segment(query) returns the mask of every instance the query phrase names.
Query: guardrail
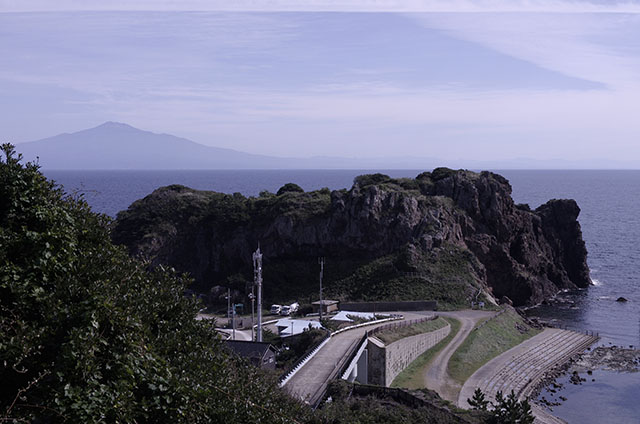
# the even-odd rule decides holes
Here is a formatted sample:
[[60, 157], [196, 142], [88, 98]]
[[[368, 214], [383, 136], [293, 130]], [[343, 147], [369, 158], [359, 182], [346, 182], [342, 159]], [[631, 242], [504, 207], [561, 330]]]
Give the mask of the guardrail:
[[317, 392], [307, 400], [307, 403], [315, 410], [325, 398], [328, 386], [330, 382], [338, 378], [338, 376], [342, 375], [353, 359], [354, 356], [357, 352], [359, 347], [363, 342], [367, 336], [365, 332], [364, 338], [354, 341], [348, 350], [349, 354], [342, 357], [340, 361], [335, 364], [334, 368], [327, 378], [322, 384]]
[[332, 334], [325, 330], [326, 332], [325, 336], [320, 342], [310, 349], [295, 362], [292, 366], [289, 371], [285, 372], [279, 379], [279, 387], [284, 386], [310, 359], [314, 357], [317, 353], [329, 340]]
[[[367, 340], [370, 334], [370, 331], [366, 331], [364, 335], [358, 340], [352, 344], [348, 351], [349, 353], [342, 358], [334, 367], [334, 369], [328, 377], [326, 381], [322, 384], [320, 389], [308, 400], [308, 404], [313, 408], [317, 408], [326, 396], [326, 392], [329, 382], [343, 375], [349, 367], [362, 344], [367, 342]], [[338, 334], [352, 329], [370, 325], [379, 324], [385, 322], [404, 319], [404, 316], [395, 313], [392, 317], [379, 320], [375, 320], [351, 326], [338, 330], [330, 335], [333, 337]]]
[[314, 357], [317, 353], [329, 340], [333, 336], [349, 330], [369, 325], [377, 324], [394, 320], [398, 320], [404, 317], [401, 315], [394, 315], [394, 316], [380, 320], [375, 320], [366, 322], [343, 328], [332, 333], [327, 332], [327, 334], [320, 343], [310, 349], [294, 363], [292, 367], [279, 378], [279, 387], [283, 387], [306, 363]]
[[398, 320], [402, 320], [404, 316], [397, 314], [392, 314], [391, 318], [386, 318], [378, 320], [374, 320], [350, 326], [337, 330], [330, 335], [333, 336], [349, 330], [365, 326], [379, 324], [383, 322], [393, 321]]
[[396, 329], [408, 327], [420, 323], [434, 320], [438, 318], [436, 314], [423, 318], [407, 321], [402, 321], [404, 322], [390, 324], [378, 327], [369, 331], [368, 330], [368, 335], [374, 335], [381, 332], [391, 329]]

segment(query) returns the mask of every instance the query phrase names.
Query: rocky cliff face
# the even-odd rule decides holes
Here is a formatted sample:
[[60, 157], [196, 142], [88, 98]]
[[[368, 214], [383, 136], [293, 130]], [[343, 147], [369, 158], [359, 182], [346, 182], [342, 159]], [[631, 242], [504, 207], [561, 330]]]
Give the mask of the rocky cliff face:
[[190, 273], [195, 277], [197, 290], [204, 292], [222, 284], [243, 291], [252, 279], [251, 253], [259, 243], [264, 254], [264, 278], [267, 299], [281, 300], [307, 297], [316, 291], [318, 274], [317, 256], [326, 257], [325, 284], [328, 295], [354, 300], [393, 299], [436, 299], [445, 303], [463, 305], [478, 294], [509, 297], [517, 305], [535, 304], [565, 288], [585, 287], [590, 283], [585, 247], [577, 217], [580, 210], [573, 200], [551, 200], [534, 211], [513, 203], [510, 184], [503, 177], [489, 172], [476, 173], [439, 168], [430, 173], [422, 173], [415, 179], [393, 179], [379, 174], [357, 177], [351, 190], [301, 192], [293, 186], [284, 187], [278, 194], [264, 194], [257, 198], [198, 191], [180, 186], [162, 187], [119, 214], [113, 230], [114, 241], [127, 245], [130, 252]]

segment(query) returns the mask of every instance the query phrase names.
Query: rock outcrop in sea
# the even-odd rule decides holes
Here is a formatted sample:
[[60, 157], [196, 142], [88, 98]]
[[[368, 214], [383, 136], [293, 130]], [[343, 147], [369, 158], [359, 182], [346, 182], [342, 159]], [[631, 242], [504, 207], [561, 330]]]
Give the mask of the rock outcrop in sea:
[[215, 286], [230, 286], [243, 292], [252, 280], [252, 253], [259, 244], [264, 254], [264, 280], [267, 299], [305, 299], [317, 293], [318, 257], [325, 256], [325, 289], [328, 296], [354, 300], [393, 300], [434, 299], [447, 304], [464, 305], [474, 299], [491, 300], [507, 296], [517, 306], [536, 304], [562, 290], [588, 286], [590, 282], [586, 248], [577, 219], [580, 209], [574, 200], [552, 200], [532, 211], [527, 205], [514, 205], [509, 182], [501, 176], [490, 172], [476, 172], [439, 168], [410, 179], [394, 179], [382, 174], [364, 175], [356, 178], [351, 189], [304, 192], [290, 183], [275, 194], [264, 192], [258, 197], [200, 191], [177, 185], [160, 188], [119, 213], [113, 229], [113, 241], [126, 245], [131, 253], [148, 258], [155, 264], [165, 264], [190, 273], [195, 279], [194, 290], [207, 293]]

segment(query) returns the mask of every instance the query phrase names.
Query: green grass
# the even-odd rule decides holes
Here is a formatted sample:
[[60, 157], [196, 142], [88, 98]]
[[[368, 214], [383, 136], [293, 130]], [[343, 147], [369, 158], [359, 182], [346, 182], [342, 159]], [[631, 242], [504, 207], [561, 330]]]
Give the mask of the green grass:
[[382, 332], [376, 333], [376, 337], [388, 345], [400, 339], [437, 330], [446, 326], [447, 322], [443, 318], [439, 317], [434, 320], [426, 321], [405, 327], [395, 328], [391, 328]]
[[410, 389], [417, 389], [424, 388], [424, 376], [427, 368], [435, 357], [453, 338], [458, 333], [461, 323], [457, 320], [445, 316], [444, 320], [448, 321], [451, 326], [451, 330], [448, 336], [433, 347], [425, 352], [417, 358], [393, 380], [391, 387], [405, 388]]
[[486, 324], [480, 327], [481, 323], [473, 330], [452, 356], [448, 365], [448, 373], [453, 379], [462, 384], [479, 368], [493, 358], [539, 333], [541, 331], [529, 327], [515, 311], [509, 310], [495, 318], [487, 320]]

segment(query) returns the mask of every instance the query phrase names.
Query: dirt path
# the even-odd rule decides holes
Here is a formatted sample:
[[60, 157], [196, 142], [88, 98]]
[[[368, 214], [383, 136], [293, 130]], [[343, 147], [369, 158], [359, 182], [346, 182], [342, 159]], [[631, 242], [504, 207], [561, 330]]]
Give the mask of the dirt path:
[[493, 316], [495, 312], [468, 310], [463, 311], [445, 312], [437, 312], [441, 316], [455, 318], [461, 322], [461, 326], [458, 332], [447, 346], [436, 356], [427, 370], [424, 377], [425, 387], [435, 391], [443, 398], [452, 402], [457, 403], [458, 395], [462, 387], [448, 375], [447, 368], [449, 360], [455, 351], [463, 342], [472, 330], [478, 321]]

